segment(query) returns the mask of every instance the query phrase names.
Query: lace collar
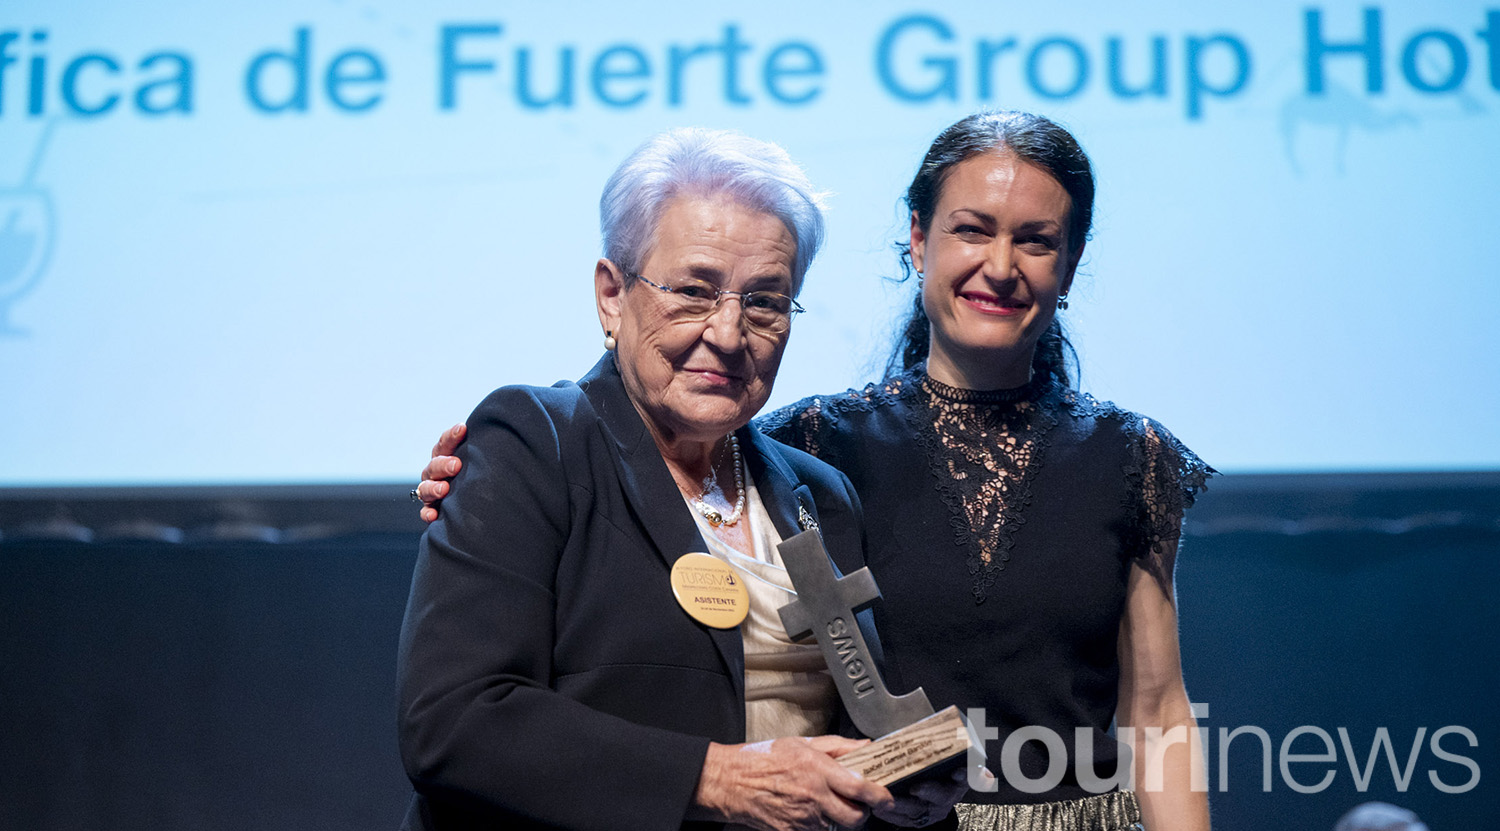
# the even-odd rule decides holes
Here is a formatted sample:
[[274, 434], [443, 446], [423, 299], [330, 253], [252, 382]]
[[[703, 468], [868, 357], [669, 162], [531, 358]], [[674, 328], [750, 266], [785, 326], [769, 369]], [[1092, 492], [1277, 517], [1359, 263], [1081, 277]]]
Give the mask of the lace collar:
[[971, 390], [948, 385], [934, 379], [921, 369], [912, 369], [912, 377], [918, 386], [935, 398], [949, 403], [980, 405], [1011, 403], [1036, 400], [1049, 384], [1042, 377], [1034, 375], [1026, 384], [1013, 388], [993, 390]]

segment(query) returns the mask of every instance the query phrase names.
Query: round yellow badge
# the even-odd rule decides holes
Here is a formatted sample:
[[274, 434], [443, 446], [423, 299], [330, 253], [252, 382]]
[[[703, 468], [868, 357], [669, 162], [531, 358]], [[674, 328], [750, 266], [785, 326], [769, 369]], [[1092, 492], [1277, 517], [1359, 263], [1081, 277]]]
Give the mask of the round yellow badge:
[[674, 563], [671, 573], [671, 580], [674, 596], [685, 611], [696, 620], [710, 627], [728, 629], [738, 626], [747, 616], [749, 609], [749, 593], [743, 582], [743, 577], [725, 562], [705, 553], [687, 553]]

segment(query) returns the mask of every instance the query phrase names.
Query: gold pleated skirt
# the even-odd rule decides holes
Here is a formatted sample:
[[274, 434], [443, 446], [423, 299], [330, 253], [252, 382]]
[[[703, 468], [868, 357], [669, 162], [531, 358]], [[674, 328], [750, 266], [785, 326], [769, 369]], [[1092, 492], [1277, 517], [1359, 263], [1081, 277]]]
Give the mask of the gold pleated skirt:
[[962, 803], [956, 806], [959, 831], [1144, 831], [1139, 805], [1132, 791], [1116, 791], [1080, 799], [1048, 803], [1007, 805]]

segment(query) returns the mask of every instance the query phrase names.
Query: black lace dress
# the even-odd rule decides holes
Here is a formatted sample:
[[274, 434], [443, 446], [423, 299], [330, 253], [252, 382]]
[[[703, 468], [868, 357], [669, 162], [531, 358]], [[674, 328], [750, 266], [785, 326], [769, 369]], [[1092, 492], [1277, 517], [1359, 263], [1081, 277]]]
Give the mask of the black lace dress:
[[[1062, 739], [1068, 755], [1062, 783], [1043, 793], [1025, 793], [1002, 775], [998, 793], [970, 793], [973, 802], [1028, 803], [1084, 798], [1100, 791], [1081, 784], [1073, 765], [1079, 738], [1091, 742], [1097, 777], [1114, 774], [1116, 747], [1107, 734], [1116, 710], [1119, 664], [1116, 650], [1130, 566], [1137, 562], [1169, 590], [1182, 515], [1213, 471], [1158, 423], [1040, 378], [1020, 389], [984, 392], [955, 389], [914, 371], [862, 390], [805, 399], [761, 419], [760, 429], [784, 443], [806, 450], [848, 474], [864, 504], [871, 567], [884, 596], [876, 615], [896, 691], [922, 685], [934, 706], [984, 707], [987, 725], [999, 728], [999, 738], [987, 743], [989, 766], [998, 774], [1005, 737], [1023, 726], [1045, 726]], [[1047, 774], [1050, 754], [1039, 741], [1021, 747], [1020, 772], [1037, 781]]]

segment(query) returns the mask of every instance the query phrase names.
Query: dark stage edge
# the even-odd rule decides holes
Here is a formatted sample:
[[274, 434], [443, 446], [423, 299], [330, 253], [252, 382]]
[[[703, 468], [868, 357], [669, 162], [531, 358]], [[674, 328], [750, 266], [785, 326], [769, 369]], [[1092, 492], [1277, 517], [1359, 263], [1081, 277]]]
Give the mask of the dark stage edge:
[[[346, 535], [420, 533], [423, 526], [408, 493], [413, 483], [380, 485], [230, 485], [220, 486], [0, 488], [0, 542], [54, 540], [103, 543], [137, 541], [176, 542], [245, 541], [287, 543], [332, 539]], [[1294, 537], [1327, 533], [1355, 533], [1393, 536], [1437, 530], [1500, 532], [1500, 471], [1454, 472], [1243, 474], [1216, 477], [1188, 517], [1187, 534], [1202, 538], [1244, 533]]]
[[[409, 793], [396, 751], [394, 677], [396, 642], [421, 525], [402, 485], [0, 489], [0, 829], [361, 829], [398, 827]], [[1235, 475], [1216, 479], [1189, 517], [1178, 582], [1185, 675], [1194, 701], [1210, 704], [1208, 765], [1216, 831], [1278, 827], [1330, 830], [1340, 813], [1357, 802], [1378, 798], [1415, 809], [1434, 830], [1489, 827], [1500, 803], [1500, 717], [1493, 706], [1500, 641], [1500, 472]], [[1283, 740], [1300, 727], [1316, 727], [1332, 736], [1335, 761], [1292, 763], [1292, 777], [1305, 786], [1333, 771], [1328, 788], [1304, 795], [1287, 785], [1279, 766]], [[1443, 793], [1432, 780], [1461, 785], [1470, 770], [1433, 752], [1431, 735], [1449, 726], [1475, 734], [1478, 748], [1450, 731], [1440, 749], [1470, 760], [1482, 772], [1478, 785], [1463, 793]], [[1221, 766], [1219, 729], [1265, 730], [1275, 756], [1266, 792], [1258, 740], [1239, 737]], [[1396, 753], [1396, 772], [1382, 755], [1361, 787], [1373, 739], [1384, 727]], [[1305, 734], [1288, 749], [1293, 755], [1322, 753], [1321, 739]], [[1351, 738], [1358, 775], [1340, 744], [1339, 727]]]

